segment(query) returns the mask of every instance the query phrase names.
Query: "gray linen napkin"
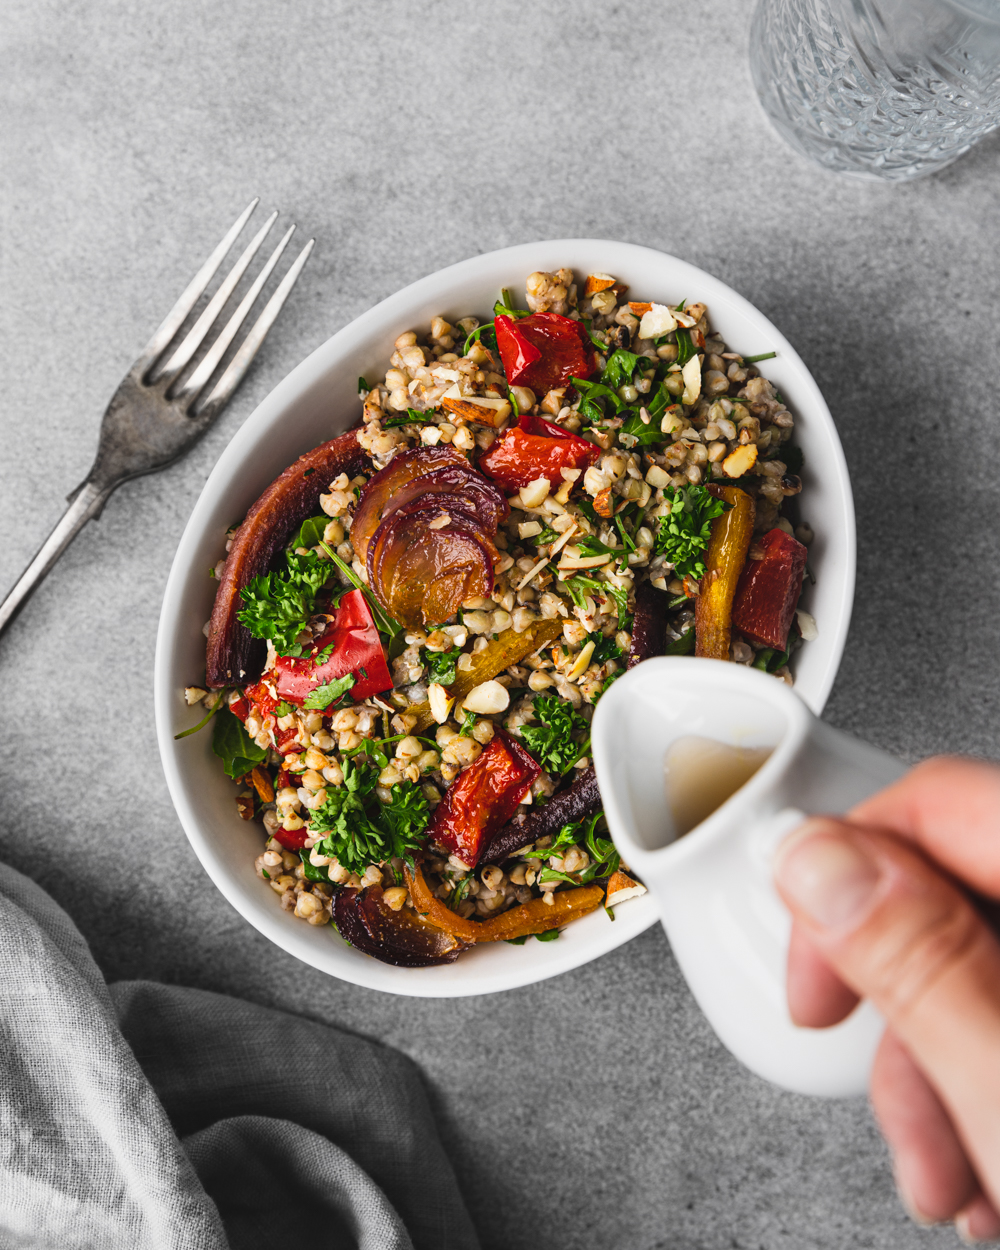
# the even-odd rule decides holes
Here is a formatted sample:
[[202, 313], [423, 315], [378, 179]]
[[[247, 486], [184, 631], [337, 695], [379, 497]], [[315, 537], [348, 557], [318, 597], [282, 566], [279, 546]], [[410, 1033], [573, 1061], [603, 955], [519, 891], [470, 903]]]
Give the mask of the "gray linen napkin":
[[479, 1245], [439, 1140], [415, 1065], [394, 1051], [324, 1025], [202, 991], [137, 981], [106, 986], [84, 940], [66, 914], [37, 885], [4, 864], [0, 869], [0, 1246], [108, 1250], [252, 1250], [295, 1244], [324, 1250], [476, 1250]]

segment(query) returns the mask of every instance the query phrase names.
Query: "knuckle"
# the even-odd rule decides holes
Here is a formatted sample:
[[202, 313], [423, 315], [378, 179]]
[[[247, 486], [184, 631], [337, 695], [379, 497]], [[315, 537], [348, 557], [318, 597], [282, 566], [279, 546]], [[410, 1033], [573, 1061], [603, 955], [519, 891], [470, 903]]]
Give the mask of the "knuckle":
[[957, 898], [952, 902], [944, 902], [916, 928], [910, 928], [884, 947], [878, 979], [881, 983], [883, 1004], [891, 1018], [898, 1018], [917, 1009], [943, 981], [961, 972], [975, 955], [983, 932], [981, 924], [969, 905]]

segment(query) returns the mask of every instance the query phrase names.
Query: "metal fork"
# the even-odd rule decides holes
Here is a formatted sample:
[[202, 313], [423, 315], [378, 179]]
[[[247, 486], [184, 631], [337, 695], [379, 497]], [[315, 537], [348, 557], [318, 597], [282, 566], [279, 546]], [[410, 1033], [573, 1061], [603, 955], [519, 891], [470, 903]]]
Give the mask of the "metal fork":
[[183, 385], [176, 382], [198, 350], [278, 217], [275, 211], [256, 234], [185, 337], [162, 366], [156, 367], [223, 261], [260, 200], [256, 197], [239, 217], [202, 266], [120, 384], [104, 414], [95, 462], [85, 480], [67, 497], [71, 505], [0, 606], [0, 635], [87, 521], [98, 518], [108, 498], [124, 481], [165, 468], [186, 453], [213, 423], [238, 386], [291, 291], [313, 247], [311, 238], [292, 264], [213, 389], [202, 402], [198, 402], [290, 240], [295, 226], [289, 228], [213, 344]]

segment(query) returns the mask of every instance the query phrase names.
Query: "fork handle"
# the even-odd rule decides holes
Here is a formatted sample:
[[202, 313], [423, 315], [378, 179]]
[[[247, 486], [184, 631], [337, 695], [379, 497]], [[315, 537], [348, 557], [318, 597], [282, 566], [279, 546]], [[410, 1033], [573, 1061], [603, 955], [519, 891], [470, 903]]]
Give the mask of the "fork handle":
[[0, 635], [4, 631], [77, 534], [89, 520], [98, 515], [114, 487], [102, 486], [88, 480], [78, 490], [65, 513], [12, 589], [0, 605]]

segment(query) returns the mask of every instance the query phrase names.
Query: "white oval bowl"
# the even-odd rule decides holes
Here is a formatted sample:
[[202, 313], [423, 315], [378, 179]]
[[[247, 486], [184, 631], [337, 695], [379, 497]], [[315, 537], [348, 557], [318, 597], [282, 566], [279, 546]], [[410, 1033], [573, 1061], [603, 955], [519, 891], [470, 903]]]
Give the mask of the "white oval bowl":
[[817, 582], [806, 589], [805, 604], [818, 621], [819, 638], [803, 647], [795, 659], [796, 692], [819, 714], [835, 677], [849, 626], [855, 579], [855, 528], [853, 502], [843, 452], [829, 410], [814, 380], [790, 344], [762, 314], [719, 280], [681, 260], [642, 246], [599, 240], [562, 240], [521, 245], [471, 258], [414, 283], [369, 310], [325, 342], [283, 380], [239, 429], [213, 469], [181, 538], [166, 587], [159, 626], [154, 671], [156, 728], [167, 785], [185, 832], [207, 872], [230, 903], [265, 936], [306, 963], [346, 981], [387, 992], [423, 997], [471, 996], [514, 988], [566, 972], [615, 948], [651, 926], [658, 917], [649, 895], [620, 906], [613, 923], [602, 909], [572, 924], [553, 943], [493, 944], [468, 951], [448, 966], [408, 970], [383, 964], [347, 945], [331, 926], [312, 927], [281, 910], [273, 891], [255, 875], [253, 862], [261, 847], [261, 828], [238, 818], [232, 786], [211, 749], [210, 730], [179, 741], [173, 735], [195, 723], [199, 713], [184, 706], [183, 687], [203, 681], [205, 644], [202, 626], [210, 614], [216, 585], [205, 573], [221, 556], [225, 529], [242, 517], [266, 486], [298, 456], [358, 421], [357, 377], [383, 377], [398, 333], [428, 325], [433, 315], [487, 317], [502, 286], [521, 291], [527, 274], [568, 265], [580, 275], [605, 271], [628, 283], [637, 298], [674, 303], [683, 298], [708, 304], [711, 322], [731, 348], [749, 355], [777, 351], [763, 369], [796, 414], [796, 441], [805, 454], [804, 513], [817, 534], [809, 559]]

